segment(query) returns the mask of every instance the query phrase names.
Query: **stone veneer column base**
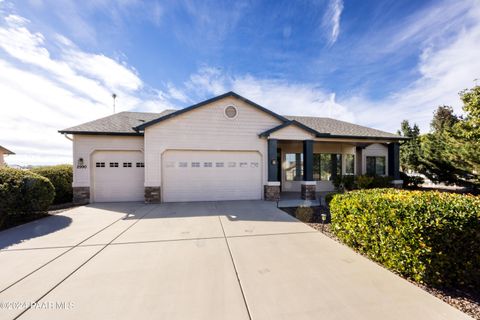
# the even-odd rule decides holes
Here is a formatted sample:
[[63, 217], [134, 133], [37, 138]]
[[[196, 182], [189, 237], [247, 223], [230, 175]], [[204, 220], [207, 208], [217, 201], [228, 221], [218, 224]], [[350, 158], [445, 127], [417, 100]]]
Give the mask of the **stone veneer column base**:
[[76, 204], [88, 204], [90, 201], [90, 188], [88, 187], [73, 187], [73, 203]]
[[280, 183], [278, 182], [270, 182], [266, 184], [268, 185], [264, 185], [264, 200], [269, 201], [279, 201], [280, 199]]
[[145, 187], [145, 203], [160, 203], [161, 201], [161, 197], [160, 188], [159, 186], [157, 187]]
[[316, 198], [316, 182], [314, 181], [303, 181], [301, 185], [301, 198], [304, 200], [315, 200]]

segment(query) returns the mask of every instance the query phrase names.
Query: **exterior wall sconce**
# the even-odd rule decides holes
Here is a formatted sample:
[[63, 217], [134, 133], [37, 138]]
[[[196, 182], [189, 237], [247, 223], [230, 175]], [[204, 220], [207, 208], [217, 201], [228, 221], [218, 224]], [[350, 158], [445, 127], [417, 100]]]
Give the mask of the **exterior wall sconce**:
[[277, 165], [277, 161], [278, 160], [274, 159], [272, 160], [271, 161], [272, 166], [273, 165]]
[[88, 167], [84, 164], [84, 160], [81, 156], [77, 161], [77, 168], [84, 168]]

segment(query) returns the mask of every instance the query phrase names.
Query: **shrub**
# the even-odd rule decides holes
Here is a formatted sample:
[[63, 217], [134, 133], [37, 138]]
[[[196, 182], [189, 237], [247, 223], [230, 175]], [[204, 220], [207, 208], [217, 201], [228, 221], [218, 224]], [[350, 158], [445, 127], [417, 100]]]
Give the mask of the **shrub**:
[[44, 167], [40, 167], [32, 169], [33, 172], [42, 176], [48, 178], [53, 185], [55, 189], [55, 195], [54, 204], [60, 204], [65, 203], [72, 202], [73, 194], [72, 186], [73, 178], [73, 170], [71, 165], [64, 164], [66, 165], [60, 165]]
[[29, 171], [9, 168], [2, 168], [0, 171], [0, 223], [3, 223], [4, 219], [9, 215], [21, 214], [46, 211], [54, 199], [55, 193], [54, 188], [50, 181], [46, 178]]
[[297, 208], [295, 212], [295, 217], [301, 221], [304, 222], [311, 222], [311, 221], [313, 217], [313, 210], [311, 207], [307, 207], [301, 206]]
[[381, 263], [386, 267], [414, 280], [437, 286], [465, 285], [480, 287], [480, 198], [474, 196], [434, 192], [410, 191], [394, 189], [373, 189], [355, 191], [335, 196], [330, 205], [333, 232], [346, 244], [367, 255], [372, 259]]
[[352, 190], [355, 188], [355, 176], [351, 175], [337, 175], [332, 181], [332, 182], [334, 186], [337, 191]]
[[373, 183], [374, 179], [374, 177], [372, 176], [362, 175], [358, 175], [356, 178], [356, 187], [360, 189], [365, 189], [370, 188]]
[[332, 192], [325, 195], [325, 201], [327, 205], [328, 207], [330, 203], [335, 195], [340, 194], [340, 192]]

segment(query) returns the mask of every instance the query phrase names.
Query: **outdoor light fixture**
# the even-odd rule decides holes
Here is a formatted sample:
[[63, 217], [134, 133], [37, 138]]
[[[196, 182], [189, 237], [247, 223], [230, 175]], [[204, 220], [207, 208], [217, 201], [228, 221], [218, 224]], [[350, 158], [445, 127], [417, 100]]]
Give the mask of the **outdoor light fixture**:
[[323, 213], [321, 214], [322, 226], [322, 234], [324, 230], [324, 225], [326, 221], [327, 217], [327, 214]]
[[275, 159], [271, 160], [271, 164], [274, 165], [278, 164], [277, 163], [277, 161], [278, 160]]
[[86, 165], [84, 164], [84, 160], [81, 156], [77, 161], [77, 168], [86, 168]]

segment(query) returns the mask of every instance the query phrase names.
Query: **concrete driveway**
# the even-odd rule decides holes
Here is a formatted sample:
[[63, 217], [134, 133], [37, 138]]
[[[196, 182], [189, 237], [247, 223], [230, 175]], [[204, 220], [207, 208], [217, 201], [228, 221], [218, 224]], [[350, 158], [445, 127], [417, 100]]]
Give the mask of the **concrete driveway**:
[[0, 319], [222, 319], [471, 319], [464, 314], [309, 227], [277, 209], [273, 203], [258, 201], [233, 201], [152, 205], [136, 203], [99, 204], [80, 207], [0, 233]]

